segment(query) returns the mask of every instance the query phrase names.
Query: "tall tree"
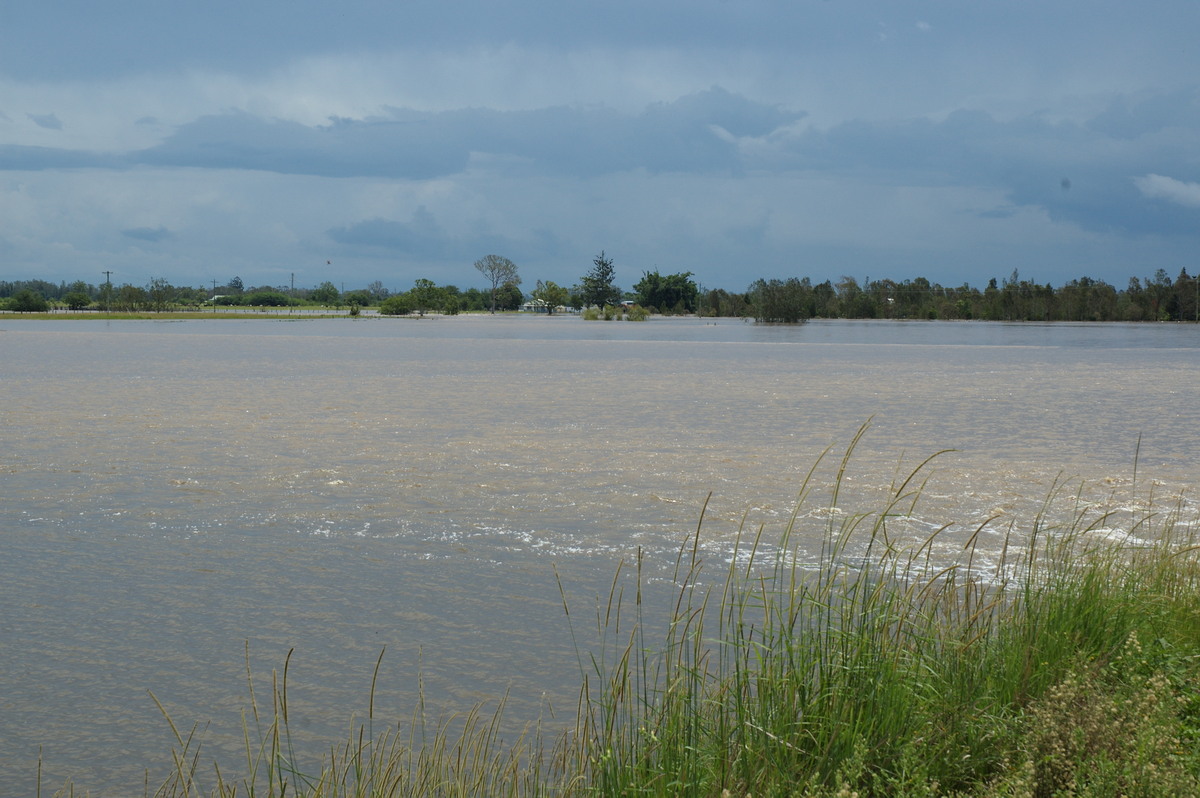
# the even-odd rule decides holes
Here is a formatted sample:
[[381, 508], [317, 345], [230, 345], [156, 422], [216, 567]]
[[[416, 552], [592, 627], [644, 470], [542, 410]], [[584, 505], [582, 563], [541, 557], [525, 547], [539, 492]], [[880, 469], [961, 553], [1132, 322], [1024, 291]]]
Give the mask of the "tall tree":
[[330, 281], [325, 281], [316, 288], [311, 291], [308, 298], [312, 301], [324, 305], [333, 305], [338, 303], [340, 297], [340, 293], [337, 287]]
[[520, 309], [524, 299], [524, 295], [514, 282], [506, 282], [500, 286], [495, 295], [495, 308], [501, 310], [515, 311]]
[[370, 293], [372, 300], [381, 301], [389, 296], [389, 291], [386, 289], [381, 281], [377, 280], [369, 284], [366, 290]]
[[608, 304], [619, 304], [621, 297], [621, 292], [613, 283], [615, 271], [612, 259], [605, 256], [604, 250], [593, 260], [594, 267], [582, 279], [580, 287], [580, 296], [585, 307], [596, 306], [601, 307]]
[[504, 257], [493, 254], [489, 254], [474, 263], [475, 268], [491, 281], [491, 311], [494, 315], [496, 309], [497, 291], [502, 285], [511, 284], [515, 286], [521, 283], [516, 264]]
[[150, 281], [147, 294], [149, 309], [160, 312], [167, 310], [174, 300], [175, 289], [169, 282], [162, 278], [155, 278]]
[[72, 291], [62, 298], [70, 310], [81, 310], [91, 304], [91, 300], [86, 292], [78, 291]]
[[758, 322], [795, 324], [805, 322], [810, 316], [808, 309], [812, 289], [794, 277], [783, 281], [776, 279], [766, 280], [760, 279], [751, 285], [749, 290], [755, 318]]
[[1172, 291], [1173, 285], [1165, 269], [1158, 268], [1152, 278], [1147, 279], [1145, 283], [1145, 289], [1151, 300], [1151, 320], [1164, 321], [1170, 318], [1166, 307]]
[[420, 315], [424, 316], [426, 311], [444, 305], [447, 294], [432, 281], [425, 278], [415, 280], [414, 287], [408, 292], [413, 305]]

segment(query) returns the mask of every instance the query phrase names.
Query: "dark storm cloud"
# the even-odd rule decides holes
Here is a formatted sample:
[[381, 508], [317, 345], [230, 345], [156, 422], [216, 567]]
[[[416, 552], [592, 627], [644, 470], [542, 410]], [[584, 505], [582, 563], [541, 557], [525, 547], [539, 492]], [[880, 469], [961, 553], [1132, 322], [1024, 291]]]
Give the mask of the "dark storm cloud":
[[[1133, 105], [1118, 98], [1104, 112], [1083, 123], [1049, 120], [1037, 113], [1003, 121], [981, 111], [955, 111], [941, 121], [914, 119], [891, 122], [857, 120], [781, 138], [778, 149], [761, 157], [779, 159], [775, 166], [844, 175], [868, 174], [881, 182], [908, 185], [995, 187], [1003, 191], [1015, 205], [1043, 207], [1051, 218], [1094, 231], [1194, 235], [1197, 221], [1194, 209], [1172, 203], [1148, 203], [1134, 180], [1145, 175], [1175, 170], [1171, 177], [1186, 181], [1200, 181], [1200, 167], [1190, 155], [1200, 137], [1200, 88], [1145, 98]], [[989, 218], [997, 218], [994, 211], [984, 211]]]
[[149, 242], [159, 242], [169, 239], [174, 236], [170, 231], [161, 226], [156, 228], [143, 227], [127, 229], [121, 231], [124, 236], [134, 239]]
[[[800, 127], [804, 113], [750, 100], [719, 87], [648, 107], [631, 115], [608, 107], [556, 107], [518, 111], [472, 108], [435, 112], [391, 108], [368, 120], [334, 119], [322, 127], [264, 118], [243, 112], [207, 116], [180, 127], [160, 145], [123, 155], [22, 146], [0, 147], [0, 168], [12, 170], [79, 168], [126, 168], [136, 165], [258, 171], [339, 178], [362, 177], [421, 180], [460, 174], [480, 155], [492, 169], [517, 169], [521, 174], [581, 178], [634, 171], [737, 176], [746, 172], [819, 174], [870, 179], [882, 185], [983, 187], [1002, 191], [1015, 206], [1042, 207], [1051, 218], [1093, 231], [1193, 235], [1196, 229], [1195, 207], [1144, 192], [1136, 181], [1148, 175], [1162, 175], [1183, 183], [1200, 182], [1200, 167], [1194, 159], [1194, 142], [1200, 139], [1200, 88], [1113, 99], [1104, 110], [1083, 121], [1055, 121], [1035, 112], [1004, 120], [979, 110], [957, 110], [940, 119], [852, 120], [825, 129]], [[414, 221], [369, 220], [330, 233], [336, 241], [425, 250], [441, 237]], [[1000, 218], [1008, 211], [982, 208], [985, 218]]]
[[518, 239], [493, 233], [485, 229], [463, 234], [450, 234], [425, 206], [419, 206], [408, 222], [378, 217], [328, 230], [327, 235], [336, 243], [359, 250], [374, 250], [397, 253], [423, 260], [457, 259], [469, 262], [488, 252], [504, 252], [519, 260], [532, 255], [539, 257], [554, 257], [570, 250], [555, 233], [543, 230], [533, 231], [529, 237]]
[[457, 172], [465, 165], [470, 152], [447, 131], [441, 130], [426, 117], [362, 122], [335, 120], [325, 127], [312, 127], [289, 121], [264, 119], [241, 112], [203, 118], [183, 126], [161, 145], [136, 153], [136, 160], [148, 165], [253, 170], [332, 177], [377, 176], [420, 179]]
[[47, 114], [33, 114], [31, 113], [26, 116], [39, 127], [52, 130], [63, 130], [63, 124], [59, 118], [53, 113]]
[[128, 157], [121, 155], [104, 154], [83, 150], [76, 150], [37, 146], [11, 145], [0, 145], [0, 171], [37, 171], [57, 169], [98, 168], [125, 168], [129, 163]]
[[582, 177], [639, 169], [655, 172], [734, 172], [743, 166], [735, 137], [762, 136], [802, 118], [804, 114], [749, 100], [717, 87], [670, 102], [652, 104], [639, 114], [628, 114], [606, 107], [556, 107], [517, 111], [470, 108], [433, 113], [391, 108], [383, 115], [362, 120], [332, 119], [328, 125], [312, 126], [239, 112], [206, 116], [183, 125], [158, 146], [122, 155], [22, 146], [0, 147], [0, 169], [33, 169], [141, 165], [262, 171], [331, 177], [373, 177], [423, 179], [460, 173], [475, 153], [517, 159], [538, 172]]
[[320, 128], [239, 113], [205, 117], [184, 126], [162, 144], [135, 155], [137, 161], [151, 165], [246, 169], [337, 177], [372, 176], [421, 179], [457, 173], [465, 167], [473, 152], [526, 159], [545, 172], [583, 176], [635, 169], [654, 171], [706, 171], [739, 169], [741, 162], [733, 136], [765, 135], [777, 127], [800, 119], [803, 115], [745, 99], [718, 88], [670, 102], [655, 104], [638, 115], [627, 115], [608, 108], [550, 108], [522, 111], [503, 111], [473, 108], [441, 112], [389, 109], [386, 116], [363, 120], [336, 119]]
[[331, 229], [327, 233], [335, 243], [389, 249], [440, 257], [446, 255], [447, 244], [445, 232], [425, 206], [421, 206], [414, 213], [411, 221], [407, 222], [377, 218], [367, 220], [348, 226]]
[[667, 41], [682, 47], [721, 47], [744, 41], [779, 48], [834, 41], [840, 28], [873, 30], [879, 12], [869, 4], [828, 3], [823, 0], [756, 0], [734, 3], [723, 0], [610, 0], [601, 4], [544, 0], [498, 3], [488, 0], [411, 0], [401, 3], [380, 3], [373, 0], [341, 0], [336, 4], [315, 0], [245, 2], [230, 0], [165, 5], [154, 0], [127, 0], [117, 8], [70, 0], [49, 3], [21, 2], [7, 4], [0, 32], [0, 73], [16, 76], [95, 77], [183, 67], [255, 70], [282, 60], [358, 50], [492, 46], [511, 42], [567, 49], [618, 44], [630, 48]]

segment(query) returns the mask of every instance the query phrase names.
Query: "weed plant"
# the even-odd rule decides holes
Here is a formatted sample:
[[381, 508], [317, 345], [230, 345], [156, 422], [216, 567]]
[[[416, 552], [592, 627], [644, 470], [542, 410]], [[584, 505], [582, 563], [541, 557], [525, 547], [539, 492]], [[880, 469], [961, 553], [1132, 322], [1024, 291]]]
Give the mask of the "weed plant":
[[600, 320], [611, 321], [615, 320], [646, 321], [650, 315], [650, 311], [637, 305], [633, 306], [626, 311], [622, 306], [607, 304], [602, 307], [589, 307], [582, 310], [581, 315], [583, 320], [591, 321]]
[[[917, 506], [932, 456], [890, 490], [883, 507], [868, 513], [834, 512], [859, 432], [838, 462], [824, 513], [801, 512], [817, 501], [817, 464], [805, 479], [790, 519], [773, 539], [764, 528], [740, 530], [730, 564], [710, 579], [700, 554], [704, 520], [678, 551], [671, 608], [650, 607], [642, 557], [618, 568], [606, 598], [596, 604], [594, 650], [578, 645], [582, 689], [575, 727], [548, 740], [536, 725], [512, 741], [499, 736], [504, 703], [430, 725], [421, 705], [407, 724], [390, 723], [377, 733], [373, 694], [369, 716], [312, 768], [297, 761], [288, 734], [287, 669], [273, 677], [269, 713], [259, 706], [249, 668], [250, 705], [245, 724], [245, 757], [235, 778], [225, 766], [205, 766], [198, 729], [176, 734], [171, 773], [154, 796], [189, 796], [748, 796], [1179, 796], [1200, 794], [1200, 580], [1193, 526], [1180, 501], [1163, 511], [1093, 509], [1077, 497], [1067, 522], [1051, 522], [1051, 497], [1026, 529], [1012, 525], [1000, 556], [979, 551], [980, 524], [949, 560], [933, 551], [950, 526], [908, 545], [896, 530]], [[819, 560], [806, 564], [794, 539], [811, 516], [824, 519]], [[583, 633], [561, 581], [564, 611], [573, 636]]]

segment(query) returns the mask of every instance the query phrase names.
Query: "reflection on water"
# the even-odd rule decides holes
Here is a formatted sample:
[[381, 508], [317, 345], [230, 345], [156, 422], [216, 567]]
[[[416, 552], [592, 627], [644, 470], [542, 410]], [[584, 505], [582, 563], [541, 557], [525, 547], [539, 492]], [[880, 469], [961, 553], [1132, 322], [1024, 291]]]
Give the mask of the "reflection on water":
[[[387, 646], [375, 708], [396, 721], [410, 717], [418, 677], [435, 712], [511, 692], [514, 723], [543, 714], [569, 722], [579, 674], [553, 568], [583, 606], [605, 590], [617, 562], [644, 552], [653, 577], [665, 582], [676, 551], [712, 491], [702, 539], [707, 558], [727, 558], [739, 525], [781, 525], [808, 470], [827, 446], [844, 447], [867, 418], [872, 426], [851, 463], [841, 505], [874, 510], [888, 485], [937, 450], [924, 502], [898, 529], [919, 537], [952, 520], [947, 552], [985, 520], [984, 549], [998, 550], [1012, 519], [1030, 519], [1056, 480], [1065, 480], [1088, 501], [1126, 505], [1139, 487], [1167, 496], [1197, 482], [1197, 328], [1178, 325], [1021, 325], [825, 322], [794, 328], [670, 319], [638, 324], [556, 319], [458, 317], [450, 320], [126, 322], [0, 322], [0, 410], [4, 432], [0, 641], [0, 794], [30, 794], [41, 744], [48, 787], [69, 775], [96, 795], [119, 795], [163, 773], [171, 735], [146, 691], [153, 690], [180, 722], [211, 721], [208, 751], [231, 762], [245, 697], [245, 649], [264, 681], [294, 647], [290, 671], [294, 727], [322, 748], [345, 733], [351, 712], [364, 715], [374, 659]], [[800, 558], [816, 559], [823, 522], [817, 506], [801, 525]], [[835, 471], [839, 448], [820, 475]]]

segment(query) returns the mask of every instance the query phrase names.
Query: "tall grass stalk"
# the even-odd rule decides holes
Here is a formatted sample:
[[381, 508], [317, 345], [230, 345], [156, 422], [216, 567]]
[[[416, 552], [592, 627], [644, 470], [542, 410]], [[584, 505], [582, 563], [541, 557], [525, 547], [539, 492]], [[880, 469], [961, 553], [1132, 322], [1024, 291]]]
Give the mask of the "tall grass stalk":
[[367, 798], [371, 796], [514, 796], [546, 794], [560, 777], [549, 769], [548, 748], [536, 724], [513, 740], [502, 740], [500, 731], [506, 703], [503, 697], [493, 709], [479, 703], [462, 715], [454, 715], [432, 722], [426, 717], [423, 698], [406, 724], [390, 723], [376, 732], [375, 688], [383, 658], [382, 651], [373, 672], [366, 722], [351, 722], [347, 736], [314, 762], [307, 762], [295, 751], [289, 725], [287, 675], [292, 652], [287, 655], [282, 674], [273, 671], [269, 714], [259, 703], [247, 653], [247, 681], [250, 695], [242, 726], [245, 759], [241, 775], [233, 776], [214, 763], [211, 775], [202, 772], [202, 734], [196, 726], [183, 735], [161, 702], [152, 695], [176, 739], [171, 770], [153, 796], [177, 798], [212, 795], [220, 798], [306, 796], [326, 798]]
[[[677, 600], [663, 642], [650, 648], [641, 637], [648, 620], [637, 589], [633, 625], [621, 628], [623, 590], [613, 585], [600, 630], [613, 655], [592, 656], [577, 736], [587, 741], [586, 782], [600, 795], [1026, 795], [1200, 794], [1200, 700], [1194, 687], [1200, 671], [1200, 583], [1191, 529], [1180, 521], [1180, 504], [1167, 514], [1135, 516], [1122, 540], [1111, 535], [1117, 512], [1091, 509], [1077, 493], [1067, 522], [1051, 523], [1050, 507], [1065, 497], [1057, 485], [1025, 536], [1011, 535], [998, 562], [989, 567], [977, 544], [990, 519], [975, 529], [952, 562], [932, 552], [949, 525], [905, 546], [890, 528], [916, 508], [932, 456], [894, 486], [884, 508], [867, 514], [834, 512], [859, 431], [837, 466], [817, 567], [807, 568], [790, 544], [802, 515], [794, 512], [765, 564], [765, 529], [740, 530], [728, 570], [716, 584], [703, 586], [699, 547], [703, 522], [680, 554]], [[812, 498], [812, 471], [799, 492], [798, 509]]]

